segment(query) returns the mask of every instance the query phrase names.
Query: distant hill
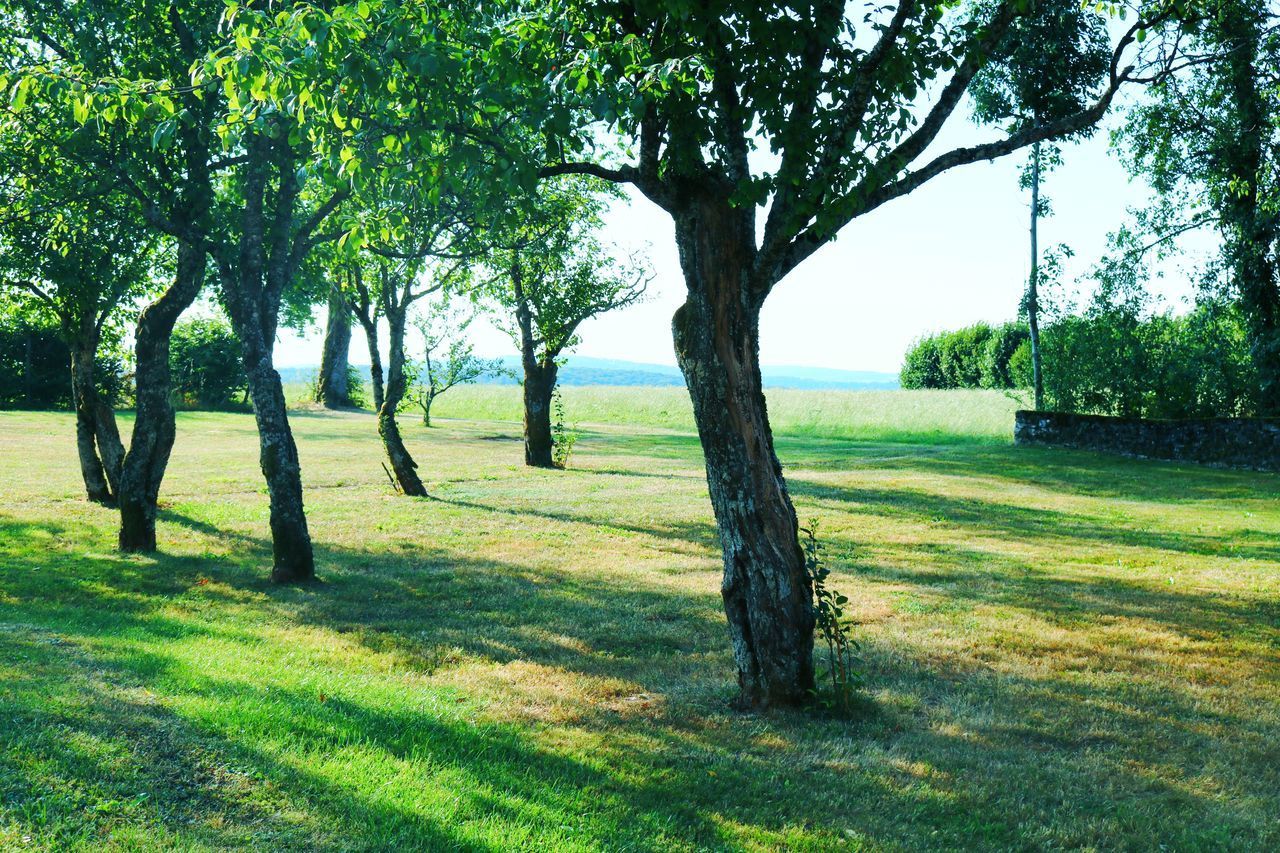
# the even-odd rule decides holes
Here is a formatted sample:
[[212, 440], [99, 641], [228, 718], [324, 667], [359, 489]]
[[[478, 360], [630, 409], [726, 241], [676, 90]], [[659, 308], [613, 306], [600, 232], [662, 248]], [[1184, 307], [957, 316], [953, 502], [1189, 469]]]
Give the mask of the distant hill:
[[[559, 383], [568, 385], [647, 386], [651, 387], [682, 386], [684, 381], [679, 369], [673, 366], [579, 356], [570, 356], [559, 372]], [[820, 390], [842, 390], [895, 389], [899, 387], [897, 374], [868, 371], [857, 371], [801, 366], [765, 366], [762, 371], [765, 387]], [[278, 368], [283, 380], [290, 383], [310, 382], [319, 368], [313, 365]], [[517, 356], [506, 356], [499, 360], [505, 369], [518, 374], [521, 365]], [[482, 381], [494, 384], [514, 384], [516, 378], [506, 375], [491, 375]], [[355, 365], [368, 380], [368, 365]]]

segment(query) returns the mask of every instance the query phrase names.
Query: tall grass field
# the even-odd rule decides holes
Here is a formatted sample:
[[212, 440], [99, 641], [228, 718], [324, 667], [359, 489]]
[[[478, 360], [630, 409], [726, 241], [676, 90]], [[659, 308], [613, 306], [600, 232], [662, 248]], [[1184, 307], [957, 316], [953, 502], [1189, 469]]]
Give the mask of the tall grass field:
[[450, 391], [427, 429], [406, 412], [404, 433], [432, 497], [407, 500], [389, 486], [371, 414], [293, 411], [320, 583], [299, 589], [271, 585], [267, 506], [252, 415], [184, 412], [162, 496], [158, 556], [117, 554], [114, 512], [82, 500], [71, 413], [0, 413], [0, 850], [462, 850], [473, 851], [1180, 850], [1280, 850], [1280, 477], [1011, 446], [1013, 401], [999, 394], [772, 392], [768, 401], [791, 494], [803, 521], [816, 520], [832, 586], [849, 596], [865, 683], [863, 708], [852, 717], [815, 710], [750, 716], [732, 710], [734, 667], [720, 601], [720, 555], [697, 441], [682, 390], [565, 388], [567, 417], [581, 432], [567, 471], [533, 471], [522, 466], [517, 388], [479, 387]]

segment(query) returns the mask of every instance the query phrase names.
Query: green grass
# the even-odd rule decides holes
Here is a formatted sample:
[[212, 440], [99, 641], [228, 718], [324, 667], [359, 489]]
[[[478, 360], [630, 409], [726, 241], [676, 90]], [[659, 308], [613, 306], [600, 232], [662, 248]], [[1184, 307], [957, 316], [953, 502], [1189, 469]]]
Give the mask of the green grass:
[[[1012, 441], [1012, 414], [1018, 406], [1014, 399], [1001, 391], [977, 391], [958, 394], [944, 391], [878, 391], [842, 392], [772, 389], [767, 394], [771, 421], [776, 432], [790, 435], [841, 439], [948, 443]], [[585, 386], [561, 387], [568, 418], [581, 424], [615, 424], [693, 431], [694, 425], [688, 392], [683, 388], [642, 388]], [[522, 415], [519, 389], [515, 386], [474, 385], [455, 388], [436, 402], [439, 417], [475, 420], [519, 421]]]
[[[1011, 447], [993, 424], [1008, 415], [1003, 399], [959, 394], [826, 400], [823, 413], [806, 419], [801, 396], [772, 398], [781, 453], [802, 518], [818, 517], [837, 587], [853, 598], [873, 711], [854, 721], [809, 714], [740, 715], [728, 709], [733, 668], [718, 598], [719, 562], [696, 439], [673, 418], [656, 427], [587, 427], [568, 472], [526, 471], [515, 425], [487, 419], [405, 430], [434, 498], [414, 501], [390, 494], [371, 416], [296, 413], [294, 418], [322, 584], [300, 590], [269, 585], [266, 510], [251, 416], [184, 413], [164, 493], [158, 558], [114, 554], [114, 515], [80, 500], [69, 414], [0, 413], [0, 849], [508, 850], [789, 849], [1277, 849], [1280, 833], [1280, 480], [1269, 476]], [[602, 422], [610, 394], [627, 420], [661, 403], [650, 390], [567, 394], [573, 418]], [[975, 412], [958, 441], [873, 442], [868, 436], [928, 434]], [[834, 412], [880, 411], [841, 428]]]

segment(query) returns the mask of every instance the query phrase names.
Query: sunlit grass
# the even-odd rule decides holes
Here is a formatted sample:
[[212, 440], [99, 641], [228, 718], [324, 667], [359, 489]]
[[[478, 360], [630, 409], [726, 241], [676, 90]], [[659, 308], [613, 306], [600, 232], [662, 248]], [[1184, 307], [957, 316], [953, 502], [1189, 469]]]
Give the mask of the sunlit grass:
[[[1084, 848], [1269, 849], [1280, 846], [1280, 481], [1273, 475], [1224, 472], [1063, 452], [1015, 449], [993, 428], [1004, 402], [961, 395], [917, 398], [935, 408], [893, 412], [910, 395], [829, 401], [828, 412], [881, 406], [865, 423], [910, 422], [916, 435], [976, 411], [963, 443], [834, 439], [784, 426], [778, 444], [801, 517], [818, 519], [837, 587], [854, 599], [874, 710], [856, 721], [792, 714], [750, 717], [729, 711], [733, 673], [719, 601], [719, 563], [696, 438], [670, 419], [663, 428], [586, 426], [568, 472], [526, 471], [515, 425], [486, 409], [481, 420], [406, 429], [433, 499], [411, 501], [390, 493], [369, 415], [295, 414], [321, 585], [284, 590], [267, 583], [266, 503], [251, 416], [184, 413], [165, 491], [159, 558], [115, 555], [113, 515], [80, 500], [69, 414], [0, 414], [0, 849], [461, 849], [492, 850]], [[657, 403], [641, 389], [610, 418], [608, 389], [567, 389], [571, 416], [587, 424], [635, 418]], [[775, 422], [801, 424], [802, 404], [772, 399]]]
[[[771, 389], [767, 392], [770, 420], [776, 432], [801, 436], [888, 441], [925, 441], [947, 443], [1012, 439], [1012, 413], [1019, 405], [1012, 396], [998, 390], [955, 393], [940, 391], [822, 391]], [[567, 419], [585, 424], [623, 424], [691, 431], [694, 427], [688, 392], [682, 388], [639, 388], [592, 386], [564, 386], [559, 390], [564, 397]], [[437, 402], [439, 417], [466, 419], [520, 421], [520, 388], [508, 385], [473, 385], [453, 389]]]

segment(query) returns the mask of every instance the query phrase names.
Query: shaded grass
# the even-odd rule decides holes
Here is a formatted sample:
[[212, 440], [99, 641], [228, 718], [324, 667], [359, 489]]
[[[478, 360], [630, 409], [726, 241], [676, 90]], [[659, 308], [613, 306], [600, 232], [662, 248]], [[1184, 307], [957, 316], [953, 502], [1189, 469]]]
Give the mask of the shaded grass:
[[366, 415], [295, 414], [321, 585], [281, 590], [265, 581], [271, 555], [251, 417], [183, 413], [165, 496], [158, 558], [122, 557], [113, 553], [114, 517], [79, 500], [70, 415], [0, 414], [0, 848], [91, 849], [796, 849], [1079, 848], [1266, 849], [1280, 845], [1280, 514], [1274, 475], [1215, 471], [1057, 451], [1022, 451], [1000, 444], [892, 444], [787, 434], [778, 443], [801, 516], [818, 518], [837, 586], [853, 598], [876, 712], [855, 722], [788, 714], [746, 718], [728, 711], [733, 669], [718, 599], [718, 556], [695, 436], [629, 427], [587, 429], [568, 472], [525, 471], [515, 424], [461, 422], [407, 433], [434, 499], [408, 500], [387, 493], [373, 421]]

